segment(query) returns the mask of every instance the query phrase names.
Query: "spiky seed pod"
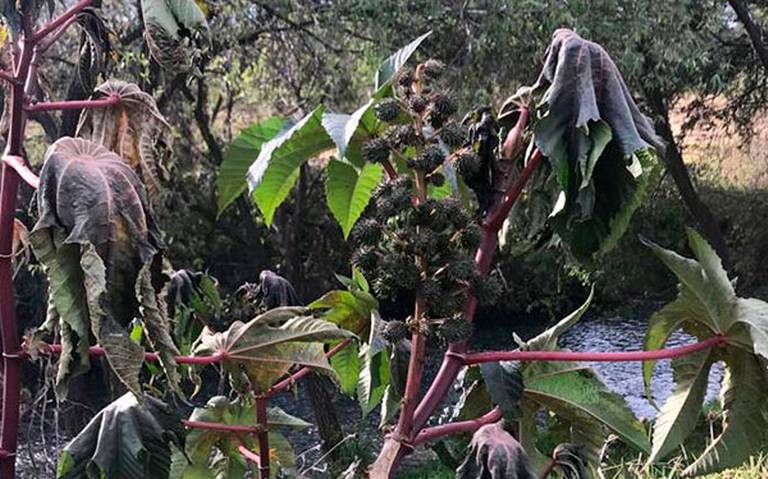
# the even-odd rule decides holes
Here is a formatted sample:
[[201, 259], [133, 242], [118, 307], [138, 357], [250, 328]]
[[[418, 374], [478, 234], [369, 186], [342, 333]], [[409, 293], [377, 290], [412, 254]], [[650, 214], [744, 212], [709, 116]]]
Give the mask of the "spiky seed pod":
[[445, 159], [445, 155], [441, 148], [437, 145], [433, 144], [426, 147], [421, 154], [408, 160], [407, 165], [410, 168], [425, 173], [429, 173], [441, 165]]
[[459, 200], [452, 198], [446, 198], [441, 201], [446, 211], [447, 216], [453, 227], [460, 230], [470, 223], [470, 218]]
[[469, 256], [459, 258], [451, 263], [448, 269], [448, 273], [451, 278], [456, 281], [467, 281], [473, 278], [476, 273], [476, 269], [475, 262]]
[[427, 304], [433, 304], [439, 300], [442, 294], [442, 289], [439, 283], [432, 278], [422, 281], [417, 290], [417, 294], [427, 302]]
[[425, 77], [431, 80], [435, 80], [440, 78], [444, 74], [445, 68], [445, 64], [439, 60], [433, 59], [429, 59], [422, 65], [422, 71]]
[[414, 253], [418, 255], [429, 257], [438, 252], [439, 239], [439, 235], [435, 232], [429, 229], [425, 229], [414, 235], [411, 240], [411, 247]]
[[399, 102], [393, 98], [388, 98], [383, 100], [374, 106], [374, 113], [379, 120], [386, 122], [390, 122], [396, 119], [401, 112]]
[[457, 107], [455, 101], [449, 95], [442, 93], [436, 93], [431, 97], [432, 105], [432, 110], [436, 113], [445, 118], [446, 118], [452, 115], [457, 111]]
[[475, 152], [468, 148], [455, 155], [453, 164], [458, 174], [463, 178], [471, 178], [478, 174], [481, 166], [481, 161], [479, 157]]
[[422, 95], [415, 95], [410, 98], [409, 103], [409, 107], [412, 112], [418, 115], [422, 113], [426, 110], [428, 103], [427, 99]]
[[366, 160], [372, 163], [383, 163], [389, 160], [390, 154], [389, 144], [384, 139], [378, 138], [371, 138], [363, 146], [363, 155]]
[[398, 85], [404, 88], [410, 88], [413, 82], [413, 72], [409, 69], [402, 69], [396, 76], [396, 81]]
[[416, 318], [410, 316], [406, 319], [406, 323], [410, 330], [412, 332], [424, 337], [430, 337], [433, 333], [433, 326], [428, 318], [424, 317]]
[[413, 145], [416, 143], [417, 137], [416, 133], [412, 125], [392, 125], [384, 131], [384, 136], [391, 147], [401, 150]]
[[389, 182], [394, 190], [399, 190], [408, 192], [412, 189], [413, 183], [410, 177], [406, 175], [399, 175], [397, 178]]
[[443, 341], [450, 344], [450, 343], [467, 340], [472, 336], [473, 330], [473, 324], [465, 320], [462, 314], [455, 314], [442, 321], [437, 331], [437, 333]]
[[381, 275], [387, 277], [396, 278], [397, 284], [399, 288], [407, 290], [412, 290], [417, 287], [419, 280], [419, 271], [412, 257], [405, 255], [390, 254], [384, 258], [380, 265]]
[[472, 286], [472, 291], [478, 301], [482, 305], [493, 305], [504, 292], [504, 287], [502, 282], [497, 276], [492, 274], [482, 278], [477, 278], [477, 279]]
[[373, 282], [373, 288], [377, 298], [389, 299], [394, 298], [399, 289], [398, 284], [398, 279], [390, 274], [379, 270], [376, 277]]
[[443, 291], [443, 292], [437, 300], [429, 303], [427, 305], [431, 314], [438, 317], [446, 317], [454, 314], [460, 311], [462, 304], [459, 297], [450, 292]]
[[405, 322], [396, 320], [386, 322], [382, 331], [382, 336], [388, 343], [393, 344], [397, 343], [402, 340], [407, 338], [409, 335], [409, 329]]
[[373, 191], [372, 196], [375, 199], [381, 198], [390, 195], [395, 187], [395, 183], [397, 180], [393, 181], [387, 181], [379, 184]]
[[481, 240], [481, 229], [479, 225], [472, 223], [470, 223], [458, 233], [457, 241], [460, 247], [466, 250], [474, 250], [478, 247]]
[[378, 262], [378, 256], [375, 248], [368, 246], [364, 246], [354, 251], [352, 258], [352, 263], [364, 273], [371, 273], [377, 268]]
[[405, 176], [400, 176], [395, 180], [377, 189], [374, 195], [377, 219], [384, 220], [401, 212], [411, 205], [410, 179]]
[[433, 172], [428, 178], [428, 181], [433, 185], [437, 187], [442, 187], [445, 183], [445, 176], [441, 173], [437, 172]]
[[440, 132], [440, 137], [449, 148], [457, 148], [464, 144], [466, 140], [466, 132], [465, 128], [455, 121], [451, 120], [444, 124]]
[[374, 246], [379, 242], [382, 236], [382, 226], [378, 221], [368, 218], [358, 222], [353, 231], [353, 237], [357, 243], [363, 245]]

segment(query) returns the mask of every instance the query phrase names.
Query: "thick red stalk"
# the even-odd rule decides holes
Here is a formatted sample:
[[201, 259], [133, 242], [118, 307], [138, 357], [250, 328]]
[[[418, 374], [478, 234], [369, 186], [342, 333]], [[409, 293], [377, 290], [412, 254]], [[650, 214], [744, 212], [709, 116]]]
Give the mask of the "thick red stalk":
[[80, 0], [80, 1], [68, 9], [59, 16], [45, 24], [32, 36], [31, 41], [34, 44], [38, 43], [50, 33], [67, 23], [70, 18], [81, 12], [92, 4], [94, 0]]
[[258, 455], [252, 451], [243, 444], [241, 443], [238, 447], [238, 452], [246, 459], [254, 463], [261, 471], [261, 463], [259, 455]]
[[269, 479], [270, 473], [270, 465], [267, 416], [267, 402], [268, 398], [265, 396], [260, 396], [256, 398], [256, 405], [257, 425], [260, 430], [257, 434], [257, 438], [259, 450], [259, 479]]
[[[175, 356], [176, 363], [183, 364], [205, 365], [217, 363], [225, 359], [228, 355], [224, 352], [218, 352], [211, 355], [203, 356]], [[60, 354], [63, 347], [59, 344], [50, 344], [42, 347], [44, 353]], [[88, 353], [93, 356], [105, 356], [105, 350], [100, 346], [91, 346]], [[149, 362], [159, 362], [159, 355], [154, 352], [145, 352], [145, 360]], [[26, 351], [22, 353], [26, 355]]]
[[470, 365], [501, 361], [578, 361], [601, 362], [620, 362], [670, 359], [690, 354], [702, 350], [725, 344], [728, 339], [723, 336], [714, 336], [703, 341], [680, 347], [647, 351], [595, 352], [549, 351], [492, 351], [464, 354], [457, 358], [465, 365]]
[[39, 177], [33, 172], [27, 166], [24, 162], [23, 158], [19, 156], [6, 155], [2, 157], [2, 162], [13, 168], [20, 177], [24, 181], [36, 191], [39, 187]]
[[398, 174], [391, 162], [388, 160], [386, 160], [382, 162], [383, 167], [386, 173], [389, 180], [393, 180], [397, 178]]
[[450, 423], [440, 425], [423, 429], [417, 436], [414, 441], [414, 445], [419, 445], [432, 440], [438, 439], [445, 436], [453, 434], [475, 431], [485, 425], [499, 421], [502, 417], [502, 413], [500, 408], [496, 407], [484, 415], [475, 419]]
[[34, 103], [27, 106], [25, 110], [32, 112], [50, 111], [57, 110], [68, 110], [91, 109], [105, 108], [116, 105], [121, 101], [120, 97], [116, 95], [112, 95], [102, 99], [81, 100], [73, 101], [43, 102]]
[[484, 223], [484, 227], [494, 231], [498, 231], [509, 214], [512, 207], [519, 197], [534, 171], [539, 165], [544, 157], [541, 152], [537, 147], [534, 151], [520, 175], [507, 191], [499, 205], [493, 209]]

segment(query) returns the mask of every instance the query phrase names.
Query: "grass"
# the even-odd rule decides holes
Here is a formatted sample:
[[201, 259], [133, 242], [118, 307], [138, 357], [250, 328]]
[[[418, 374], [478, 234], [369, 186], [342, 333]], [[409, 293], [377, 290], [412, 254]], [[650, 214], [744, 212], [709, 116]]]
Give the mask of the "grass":
[[[690, 461], [681, 455], [661, 466], [656, 466], [649, 470], [644, 468], [641, 460], [601, 466], [599, 477], [607, 479], [672, 479], [679, 478], [684, 468]], [[748, 462], [740, 467], [724, 471], [720, 473], [702, 476], [706, 479], [763, 479], [768, 478], [768, 450], [750, 458]], [[397, 476], [397, 479], [453, 479], [455, 475], [454, 471], [444, 466], [436, 460], [403, 472]]]

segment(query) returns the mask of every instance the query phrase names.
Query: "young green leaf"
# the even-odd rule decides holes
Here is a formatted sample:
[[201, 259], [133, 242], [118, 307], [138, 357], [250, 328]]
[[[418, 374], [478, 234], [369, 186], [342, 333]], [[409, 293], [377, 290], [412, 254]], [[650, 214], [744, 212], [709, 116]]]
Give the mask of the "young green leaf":
[[218, 211], [219, 215], [242, 194], [247, 190], [248, 185], [246, 179], [246, 175], [250, 166], [258, 157], [264, 144], [278, 135], [287, 125], [287, 120], [277, 117], [273, 117], [261, 122], [255, 123], [243, 130], [239, 134], [229, 145], [225, 151], [223, 161], [219, 169], [217, 179], [217, 191]]
[[375, 89], [378, 90], [386, 83], [390, 81], [395, 74], [400, 70], [425, 39], [430, 36], [432, 32], [430, 31], [415, 39], [405, 46], [394, 53], [383, 62], [378, 68], [375, 79]]
[[368, 204], [374, 190], [381, 180], [383, 175], [383, 167], [378, 164], [365, 163], [359, 172], [355, 167], [337, 160], [331, 160], [327, 168], [326, 187], [326, 193], [328, 205], [332, 213], [341, 227], [345, 238], [349, 236], [352, 228]]
[[354, 342], [341, 350], [331, 357], [330, 362], [338, 378], [340, 387], [343, 393], [353, 397], [357, 388], [358, 379], [360, 375], [360, 363], [358, 346]]
[[333, 147], [334, 143], [323, 128], [322, 121], [324, 107], [320, 106], [290, 128], [262, 145], [260, 153], [248, 170], [247, 179], [251, 197], [262, 213], [267, 224], [271, 224], [276, 209], [287, 197], [298, 177], [300, 167], [307, 160]]

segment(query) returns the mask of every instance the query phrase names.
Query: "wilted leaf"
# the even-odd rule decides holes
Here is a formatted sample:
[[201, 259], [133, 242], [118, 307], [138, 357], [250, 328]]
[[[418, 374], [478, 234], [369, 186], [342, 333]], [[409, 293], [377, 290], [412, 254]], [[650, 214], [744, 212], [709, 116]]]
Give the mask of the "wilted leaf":
[[120, 102], [108, 108], [85, 109], [82, 114], [77, 135], [100, 144], [115, 153], [132, 167], [141, 177], [152, 199], [157, 199], [160, 189], [158, 172], [162, 167], [155, 151], [160, 143], [170, 146], [171, 142], [170, 127], [158, 109], [152, 96], [140, 90], [137, 85], [119, 80], [109, 80], [97, 88], [93, 98], [106, 98], [114, 95], [120, 98]]
[[546, 222], [575, 256], [587, 259], [595, 253], [603, 252], [614, 246], [625, 230], [632, 214], [639, 205], [650, 179], [656, 172], [656, 151], [663, 151], [663, 146], [654, 133], [653, 125], [637, 108], [614, 62], [600, 45], [583, 39], [569, 29], [556, 30], [538, 80], [531, 90], [535, 93], [543, 91], [539, 107], [543, 116], [534, 126], [535, 144], [549, 161], [550, 174], [545, 187], [556, 194], [557, 202], [550, 205], [550, 216]]
[[150, 212], [142, 184], [130, 168], [118, 156], [95, 143], [80, 139], [62, 138], [49, 148], [41, 174], [38, 196], [39, 219], [30, 237], [34, 250], [50, 278], [50, 296], [48, 318], [38, 334], [60, 332], [63, 346], [57, 378], [57, 392], [62, 397], [66, 396], [68, 379], [89, 370], [88, 349], [91, 333], [105, 349], [107, 359], [121, 380], [135, 393], [140, 394], [138, 374], [143, 360], [143, 350], [128, 337], [127, 329], [134, 318], [141, 318], [148, 339], [160, 353], [171, 387], [178, 386], [173, 356], [179, 353], [167, 336], [169, 329], [165, 309], [158, 306], [157, 295], [164, 281], [159, 233]]
[[175, 73], [186, 72], [192, 68], [201, 54], [201, 50], [210, 45], [210, 34], [205, 16], [194, 0], [142, 0], [141, 5], [147, 43], [152, 56], [162, 67]]
[[152, 397], [146, 397], [144, 403], [139, 403], [133, 394], [127, 393], [100, 411], [76, 437], [65, 446], [59, 459], [57, 470], [57, 479], [73, 479], [87, 477], [132, 478], [150, 477], [160, 479], [168, 477], [171, 458], [170, 441], [180, 445], [181, 431], [181, 424], [172, 407]]
[[477, 430], [472, 439], [471, 448], [463, 464], [456, 470], [456, 479], [532, 479], [537, 478], [530, 466], [528, 457], [525, 451], [518, 441], [503, 428], [502, 421], [492, 424], [486, 425]]
[[258, 157], [264, 144], [278, 135], [287, 125], [287, 120], [277, 117], [273, 117], [262, 122], [256, 123], [243, 130], [239, 134], [228, 146], [224, 154], [223, 161], [219, 169], [217, 179], [217, 189], [218, 209], [219, 215], [247, 189], [248, 185], [246, 179], [246, 175], [250, 166]]
[[279, 324], [272, 322], [275, 316], [268, 313], [257, 317], [247, 323], [237, 321], [231, 325], [227, 332], [215, 333], [206, 328], [193, 351], [197, 355], [206, 355], [220, 353], [226, 355], [221, 363], [239, 390], [253, 389], [257, 392], [264, 392], [295, 365], [308, 366], [328, 370], [332, 369], [323, 352], [323, 343], [354, 336], [350, 332], [340, 329], [331, 323], [313, 317], [303, 316], [292, 317]]
[[588, 459], [583, 445], [574, 443], [561, 443], [555, 449], [553, 453], [553, 459], [556, 465], [561, 471], [566, 479], [589, 479], [591, 476], [589, 472]]

